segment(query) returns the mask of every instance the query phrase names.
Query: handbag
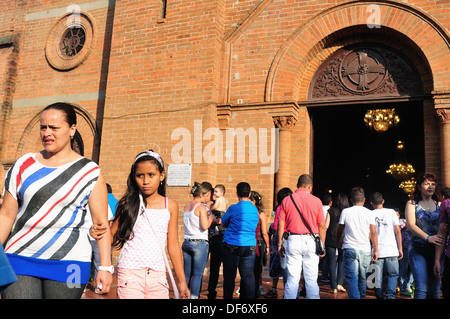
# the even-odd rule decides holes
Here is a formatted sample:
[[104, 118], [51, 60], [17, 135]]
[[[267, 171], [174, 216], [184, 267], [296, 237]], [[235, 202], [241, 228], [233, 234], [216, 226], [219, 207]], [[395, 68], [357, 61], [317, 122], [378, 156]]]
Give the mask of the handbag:
[[300, 215], [305, 225], [308, 229], [313, 237], [315, 242], [316, 249], [315, 253], [320, 256], [325, 254], [325, 250], [321, 240], [319, 236], [313, 233], [309, 225], [306, 221], [298, 207], [295, 202], [291, 193], [290, 197], [293, 203]]

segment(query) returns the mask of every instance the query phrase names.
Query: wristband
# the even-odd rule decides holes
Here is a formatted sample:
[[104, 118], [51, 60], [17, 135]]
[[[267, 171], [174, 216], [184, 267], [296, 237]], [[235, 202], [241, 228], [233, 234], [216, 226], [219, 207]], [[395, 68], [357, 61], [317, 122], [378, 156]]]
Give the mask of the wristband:
[[430, 236], [429, 234], [426, 240], [428, 243]]
[[98, 270], [100, 270], [106, 271], [112, 274], [114, 273], [114, 266], [112, 265], [110, 266], [100, 266], [99, 265]]

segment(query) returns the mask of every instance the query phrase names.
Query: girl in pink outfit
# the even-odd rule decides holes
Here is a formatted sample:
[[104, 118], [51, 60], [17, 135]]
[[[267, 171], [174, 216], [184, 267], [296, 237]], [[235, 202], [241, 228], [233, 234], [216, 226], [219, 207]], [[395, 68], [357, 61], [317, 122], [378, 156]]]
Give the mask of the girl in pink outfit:
[[[132, 166], [127, 182], [127, 190], [125, 194], [119, 201], [111, 231], [113, 235], [113, 244], [117, 249], [121, 249], [117, 267], [117, 298], [122, 299], [169, 299], [169, 287], [166, 277], [166, 270], [168, 270], [176, 298], [188, 299], [190, 295], [186, 282], [183, 266], [182, 254], [178, 242], [177, 232], [178, 224], [178, 204], [174, 201], [165, 197], [165, 174], [163, 161], [159, 155], [152, 151], [146, 151], [137, 156]], [[166, 245], [168, 253], [171, 259], [178, 283], [174, 281], [165, 251]], [[98, 233], [101, 225], [96, 225]]]

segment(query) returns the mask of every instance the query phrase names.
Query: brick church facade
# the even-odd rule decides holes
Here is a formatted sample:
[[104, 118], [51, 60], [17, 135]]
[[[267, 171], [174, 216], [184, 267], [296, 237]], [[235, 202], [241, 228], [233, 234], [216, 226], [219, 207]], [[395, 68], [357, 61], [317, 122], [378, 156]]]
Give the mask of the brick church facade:
[[[407, 112], [409, 105], [418, 106], [420, 111], [423, 169], [436, 173], [441, 186], [450, 186], [450, 6], [449, 0], [325, 1], [283, 0], [138, 1], [90, 0], [71, 1], [3, 0], [0, 5], [0, 88], [1, 110], [0, 131], [2, 178], [15, 160], [24, 153], [40, 150], [39, 129], [39, 112], [52, 102], [66, 102], [75, 106], [78, 116], [78, 129], [85, 156], [98, 162], [116, 197], [123, 195], [130, 166], [136, 154], [148, 148], [160, 152], [165, 162], [175, 169], [186, 169], [191, 172], [190, 182], [205, 181], [226, 186], [229, 204], [236, 202], [235, 185], [244, 180], [263, 195], [265, 211], [272, 212], [276, 192], [283, 187], [295, 188], [298, 175], [305, 173], [314, 174], [314, 146], [317, 130], [313, 124], [313, 116], [326, 116], [326, 112], [315, 113], [319, 108], [338, 110], [344, 106], [357, 110], [402, 104]], [[189, 201], [189, 189], [173, 175], [175, 182], [167, 187], [167, 194], [182, 206]]]

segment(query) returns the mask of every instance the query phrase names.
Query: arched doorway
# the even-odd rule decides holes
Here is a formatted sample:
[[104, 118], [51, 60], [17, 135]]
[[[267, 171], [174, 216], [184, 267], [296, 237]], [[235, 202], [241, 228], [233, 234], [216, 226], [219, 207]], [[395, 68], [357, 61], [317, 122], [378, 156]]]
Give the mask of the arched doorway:
[[[367, 200], [371, 192], [379, 191], [384, 195], [387, 206], [403, 209], [407, 196], [399, 187], [400, 182], [385, 172], [394, 161], [397, 142], [402, 140], [406, 148], [406, 157], [418, 173], [425, 168], [423, 100], [427, 98], [423, 92], [420, 76], [414, 65], [398, 51], [389, 47], [374, 43], [364, 43], [345, 47], [337, 51], [325, 60], [317, 70], [311, 83], [309, 94], [310, 105], [308, 109], [311, 118], [313, 131], [313, 175], [316, 195], [321, 196], [330, 191], [335, 195], [341, 192], [348, 194], [353, 186], [359, 186], [365, 188]], [[366, 126], [363, 118], [368, 109], [393, 109], [400, 118], [400, 123], [384, 132], [378, 132]]]

